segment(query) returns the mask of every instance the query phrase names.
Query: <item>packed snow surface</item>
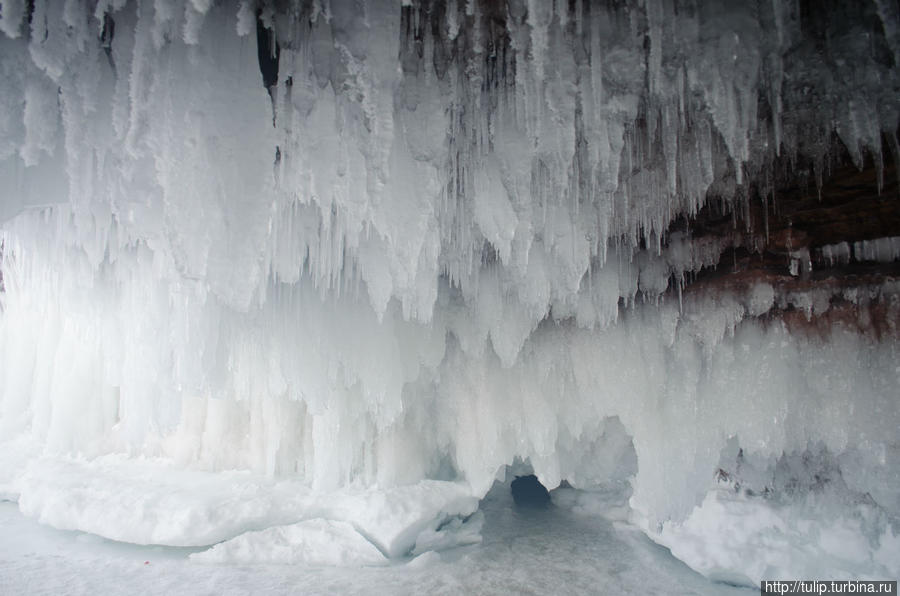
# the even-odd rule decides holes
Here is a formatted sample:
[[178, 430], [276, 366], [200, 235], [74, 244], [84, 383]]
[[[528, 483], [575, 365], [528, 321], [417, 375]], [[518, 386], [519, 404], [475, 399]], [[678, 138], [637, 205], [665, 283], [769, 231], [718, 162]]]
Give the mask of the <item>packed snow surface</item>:
[[[753, 590], [712, 583], [686, 567], [636, 529], [599, 513], [627, 507], [620, 491], [579, 495], [571, 494], [555, 496], [561, 504], [545, 510], [518, 510], [512, 505], [508, 483], [491, 492], [481, 506], [484, 513], [483, 544], [429, 553], [387, 564], [335, 566], [329, 563], [302, 561], [283, 566], [284, 531], [253, 533], [261, 548], [253, 551], [254, 565], [242, 557], [220, 562], [209, 561], [227, 542], [208, 551], [132, 545], [107, 541], [89, 534], [53, 530], [22, 517], [11, 503], [0, 503], [0, 591], [7, 593], [50, 594], [54, 593], [81, 594], [251, 594], [526, 594], [566, 592], [572, 594], [621, 593], [706, 595], [753, 594]], [[291, 552], [297, 552], [300, 542], [291, 542]], [[264, 564], [261, 557], [267, 555], [273, 557]], [[267, 533], [272, 542], [261, 541]]]
[[[667, 229], [713, 201], [724, 210], [741, 209], [753, 192], [770, 197], [778, 156], [820, 182], [837, 138], [858, 166], [898, 150], [900, 19], [895, 2], [722, 1], [570, 2], [398, 0], [257, 2], [35, 0], [3, 3], [0, 18], [0, 496], [18, 499], [22, 512], [55, 526], [140, 544], [207, 545], [223, 540], [222, 557], [288, 540], [283, 556], [307, 560], [307, 545], [332, 535], [347, 543], [347, 557], [363, 546], [346, 524], [389, 560], [420, 552], [422, 570], [441, 560], [426, 551], [479, 541], [477, 505], [506, 465], [524, 461], [547, 488], [628, 482], [632, 522], [704, 574], [747, 582], [765, 573], [758, 522], [769, 518], [785, 550], [810, 532], [820, 538], [807, 558], [781, 557], [774, 571], [798, 577], [819, 554], [849, 576], [896, 572], [900, 495], [900, 283], [783, 293], [764, 281], [739, 290], [691, 293], [691, 275], [714, 266], [740, 239], [699, 240]], [[823, 247], [824, 260], [897, 260], [896, 237]], [[859, 316], [821, 328], [813, 320], [849, 304]], [[810, 253], [785, 262], [785, 271], [807, 274]], [[791, 327], [778, 313], [802, 311], [808, 328]], [[711, 554], [711, 537], [729, 528], [735, 537]], [[723, 477], [740, 486], [733, 500], [719, 494]], [[819, 522], [842, 520], [831, 534]], [[829, 482], [814, 481], [819, 464]]]
[[[15, 483], [20, 511], [59, 529], [86, 531], [113, 540], [138, 544], [158, 544], [178, 546], [202, 546], [228, 540], [251, 530], [267, 529], [266, 540], [279, 532], [300, 536], [307, 531], [317, 531], [310, 540], [323, 539], [322, 533], [345, 534], [348, 524], [382, 556], [399, 557], [416, 547], [419, 534], [426, 531], [426, 540], [434, 540], [433, 531], [452, 518], [469, 516], [477, 509], [477, 500], [466, 485], [424, 479], [415, 485], [387, 488], [349, 486], [329, 493], [318, 493], [296, 481], [277, 481], [244, 471], [214, 473], [179, 469], [165, 461], [135, 460], [119, 456], [105, 456], [89, 461], [45, 457], [31, 462]], [[340, 523], [326, 529], [302, 524], [279, 530], [272, 527], [299, 521], [314, 521], [320, 518]], [[245, 538], [222, 549], [221, 553], [241, 551], [241, 544], [255, 539]], [[352, 541], [347, 541], [349, 550], [360, 550]]]

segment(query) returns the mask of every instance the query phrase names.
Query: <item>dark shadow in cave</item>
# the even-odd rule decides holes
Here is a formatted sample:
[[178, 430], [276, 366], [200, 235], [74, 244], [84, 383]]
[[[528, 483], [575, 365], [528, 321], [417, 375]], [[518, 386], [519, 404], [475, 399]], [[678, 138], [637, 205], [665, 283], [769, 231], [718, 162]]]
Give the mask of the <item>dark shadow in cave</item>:
[[540, 508], [547, 508], [551, 502], [551, 498], [547, 489], [543, 486], [535, 475], [529, 474], [530, 475], [517, 476], [511, 483], [510, 488], [513, 499], [517, 507]]
[[278, 69], [280, 54], [280, 47], [275, 38], [275, 33], [264, 25], [258, 12], [257, 17], [257, 45], [259, 66], [264, 85], [274, 101], [274, 96], [273, 89], [277, 82], [278, 78]]

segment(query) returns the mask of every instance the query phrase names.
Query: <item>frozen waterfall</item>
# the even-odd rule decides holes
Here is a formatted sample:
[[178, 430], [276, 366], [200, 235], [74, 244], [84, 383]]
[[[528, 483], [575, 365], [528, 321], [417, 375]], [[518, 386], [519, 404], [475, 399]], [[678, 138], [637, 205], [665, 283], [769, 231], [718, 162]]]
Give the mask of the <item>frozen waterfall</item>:
[[[874, 174], [881, 213], [896, 214], [900, 111], [900, 9], [890, 0], [808, 2], [801, 0], [402, 0], [21, 0], [0, 4], [0, 494], [46, 524], [133, 543], [217, 547], [195, 558], [227, 561], [279, 541], [294, 541], [288, 561], [363, 564], [480, 542], [479, 499], [517, 472], [530, 473], [587, 512], [603, 490], [624, 490], [625, 519], [712, 580], [752, 585], [764, 578], [897, 578], [900, 574], [900, 257], [900, 230], [801, 243], [796, 218], [780, 236], [769, 228], [787, 182], [820, 196], [839, 159]], [[787, 256], [765, 276], [740, 275], [734, 254], [762, 255], [770, 244]], [[866, 276], [819, 279], [819, 267], [865, 267]], [[718, 213], [728, 233], [702, 234], [695, 223]]]

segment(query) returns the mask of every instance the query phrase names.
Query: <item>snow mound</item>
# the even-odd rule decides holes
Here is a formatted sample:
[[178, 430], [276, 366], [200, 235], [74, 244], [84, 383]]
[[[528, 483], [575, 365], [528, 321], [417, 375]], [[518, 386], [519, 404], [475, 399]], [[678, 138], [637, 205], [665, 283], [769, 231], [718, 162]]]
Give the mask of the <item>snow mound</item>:
[[19, 506], [23, 513], [59, 529], [84, 531], [122, 542], [176, 546], [204, 546], [223, 541], [252, 529], [296, 521], [296, 515], [311, 499], [302, 486], [285, 482], [267, 486], [248, 472], [223, 472], [216, 474], [181, 470], [160, 460], [128, 460], [124, 457], [108, 456], [90, 462], [64, 459], [44, 458], [31, 463], [19, 482]]
[[899, 577], [900, 573], [900, 538], [890, 526], [881, 528], [881, 534], [870, 538], [865, 527], [869, 517], [862, 507], [855, 515], [836, 511], [829, 517], [812, 508], [803, 509], [795, 506], [775, 506], [761, 497], [749, 497], [723, 489], [709, 492], [701, 505], [682, 523], [666, 523], [656, 541], [670, 548], [673, 555], [710, 579], [757, 586], [761, 579], [783, 577], [813, 577], [822, 579], [871, 578]]
[[804, 450], [783, 455], [774, 462], [739, 451], [733, 462], [727, 457], [717, 472], [718, 484], [683, 522], [667, 521], [654, 539], [670, 548], [675, 556], [711, 579], [756, 586], [762, 579], [784, 577], [811, 577], [823, 579], [874, 579], [900, 576], [900, 521], [868, 494], [846, 483], [839, 461], [824, 446], [811, 444]]
[[340, 566], [374, 565], [387, 562], [381, 552], [354, 529], [350, 523], [323, 519], [313, 519], [298, 523], [249, 532], [215, 546], [209, 550], [190, 555], [193, 561], [215, 563], [240, 564], [262, 563], [275, 564], [298, 564]]
[[[32, 462], [17, 482], [21, 512], [59, 529], [84, 531], [122, 542], [176, 546], [206, 546], [235, 538], [247, 532], [319, 519], [349, 524], [375, 549], [389, 557], [402, 557], [412, 550], [423, 531], [428, 535], [454, 519], [471, 515], [477, 509], [478, 501], [465, 485], [428, 479], [413, 485], [383, 489], [351, 487], [331, 492], [314, 492], [300, 483], [288, 480], [275, 481], [247, 472], [204, 472], [181, 469], [164, 460], [137, 460], [119, 456], [106, 456], [89, 461], [46, 457]], [[270, 535], [246, 539], [225, 550], [229, 553], [245, 553], [268, 540], [277, 541], [278, 532], [275, 528]], [[297, 539], [309, 526], [283, 535], [284, 540]], [[452, 541], [443, 540], [434, 547], [450, 545]], [[306, 556], [298, 551], [291, 556]]]

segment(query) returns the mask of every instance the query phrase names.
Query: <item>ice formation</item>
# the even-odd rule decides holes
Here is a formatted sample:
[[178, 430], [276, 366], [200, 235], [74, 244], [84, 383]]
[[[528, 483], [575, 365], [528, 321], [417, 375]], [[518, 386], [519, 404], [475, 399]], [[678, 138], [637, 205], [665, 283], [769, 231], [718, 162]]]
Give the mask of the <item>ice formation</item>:
[[[0, 475], [0, 489], [49, 523], [107, 534], [129, 526], [134, 542], [184, 544], [189, 533], [209, 530], [190, 542], [210, 544], [259, 527], [324, 517], [331, 522], [292, 533], [315, 540], [356, 527], [368, 505], [352, 502], [345, 513], [309, 514], [324, 496], [369, 489], [431, 504], [369, 540], [390, 557], [413, 552], [418, 535], [442, 544], [435, 522], [472, 513], [454, 499], [484, 495], [505, 465], [526, 460], [545, 486], [594, 487], [631, 478], [633, 519], [695, 568], [715, 576], [753, 581], [770, 570], [735, 554], [757, 539], [752, 528], [714, 563], [690, 546], [695, 536], [726, 530], [730, 501], [715, 500], [714, 473], [736, 449], [759, 463], [758, 485], [786, 503], [740, 494], [771, 514], [840, 510], [858, 547], [842, 573], [898, 573], [900, 500], [900, 283], [791, 293], [762, 282], [728, 292], [690, 292], [690, 275], [713, 268], [735, 241], [699, 239], [671, 228], [713, 201], [734, 212], [772, 193], [784, 157], [819, 183], [838, 141], [858, 166], [871, 159], [881, 175], [885, 150], [898, 155], [900, 20], [895, 2], [718, 1], [367, 0], [363, 1], [36, 0], [2, 3], [0, 20], [0, 207], [3, 292], [0, 296], [0, 441], [25, 441], [28, 464], [10, 464]], [[77, 469], [109, 489], [101, 501], [116, 511], [116, 474], [103, 476], [109, 457], [137, 471], [152, 457], [191, 473], [256, 474], [274, 483], [265, 507], [282, 507], [278, 482], [295, 483], [318, 498], [277, 516], [215, 519], [224, 491], [166, 494], [122, 471], [150, 517], [178, 502], [184, 514], [163, 535], [157, 518], [101, 528], [72, 495]], [[885, 329], [861, 321], [798, 333], [777, 314], [787, 308], [822, 316], [840, 302], [884, 311]], [[822, 247], [815, 259], [894, 261], [900, 253], [896, 237]], [[777, 461], [833, 461], [830, 483], [787, 490]], [[798, 252], [790, 266], [799, 276], [813, 266], [812, 254]], [[259, 535], [218, 551], [239, 553]], [[787, 544], [803, 534], [786, 528]]]
[[376, 565], [386, 562], [385, 558], [371, 543], [367, 541], [348, 523], [321, 519], [315, 519], [284, 526], [269, 527], [264, 530], [245, 533], [229, 541], [217, 545], [210, 550], [192, 555], [193, 560], [214, 563], [265, 563], [331, 565]]

